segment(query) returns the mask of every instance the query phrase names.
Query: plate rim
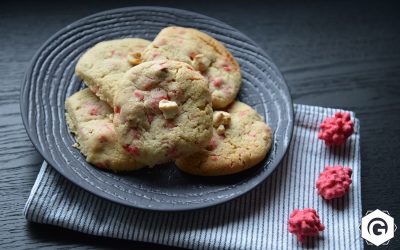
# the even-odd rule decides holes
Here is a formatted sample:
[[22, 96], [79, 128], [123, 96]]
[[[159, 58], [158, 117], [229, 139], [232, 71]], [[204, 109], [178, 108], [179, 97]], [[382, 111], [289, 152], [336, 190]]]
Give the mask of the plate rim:
[[[294, 115], [293, 100], [288, 86], [286, 80], [281, 72], [271, 58], [256, 42], [241, 31], [224, 22], [212, 17], [196, 12], [182, 9], [160, 6], [133, 6], [111, 9], [94, 13], [74, 21], [63, 27], [48, 38], [36, 51], [29, 63], [20, 88], [20, 97], [19, 99], [20, 111], [24, 127], [32, 144], [39, 153], [49, 165], [65, 178], [85, 191], [90, 193], [96, 196], [111, 202], [129, 207], [147, 211], [172, 212], [193, 211], [216, 206], [239, 198], [252, 190], [262, 183], [266, 181], [269, 176], [276, 170], [281, 163], [283, 158], [288, 151], [293, 136], [294, 122]], [[276, 165], [268, 168], [263, 175], [264, 177], [259, 182], [247, 183], [246, 190], [226, 198], [218, 200], [212, 203], [199, 203], [195, 206], [185, 207], [158, 208], [157, 206], [148, 207], [133, 204], [122, 199], [112, 199], [103, 192], [90, 189], [83, 185], [81, 179], [75, 179], [61, 171], [61, 167], [56, 165], [51, 156], [43, 152], [40, 144], [36, 139], [33, 132], [28, 125], [28, 118], [29, 112], [26, 107], [27, 99], [27, 91], [29, 84], [28, 79], [33, 70], [34, 65], [43, 49], [62, 33], [66, 29], [81, 22], [94, 17], [106, 14], [112, 14], [117, 12], [126, 11], [139, 10], [137, 9], [160, 11], [164, 10], [198, 16], [221, 23], [225, 25], [233, 30], [237, 31], [247, 39], [253, 43], [262, 56], [266, 57], [278, 77], [282, 78], [283, 83], [280, 87], [288, 100], [288, 116], [290, 119], [288, 126], [288, 142], [286, 147], [275, 156]]]

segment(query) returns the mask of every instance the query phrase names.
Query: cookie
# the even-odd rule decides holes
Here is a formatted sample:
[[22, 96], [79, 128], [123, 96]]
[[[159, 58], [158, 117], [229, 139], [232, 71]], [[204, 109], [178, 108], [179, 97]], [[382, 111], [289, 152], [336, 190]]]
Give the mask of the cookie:
[[112, 170], [117, 172], [120, 171], [135, 170], [143, 167], [144, 164], [139, 163], [136, 158], [126, 152], [117, 141], [117, 137], [112, 120], [112, 109], [104, 102], [100, 100], [88, 89], [84, 89], [74, 94], [66, 100], [66, 120], [71, 132], [75, 134], [77, 143], [75, 146], [86, 156], [86, 160], [99, 168]]
[[219, 41], [204, 33], [194, 29], [178, 27], [167, 27], [162, 30], [153, 41], [143, 52], [142, 57], [144, 61], [150, 61], [160, 59], [167, 59], [179, 61], [187, 63], [200, 72], [207, 79], [212, 96], [213, 109], [219, 109], [224, 108], [232, 102], [233, 102], [239, 90], [241, 82], [241, 75], [239, 65], [231, 54]]
[[71, 120], [68, 124], [74, 125], [93, 120], [97, 120], [108, 119], [113, 112], [111, 107], [107, 103], [100, 101], [98, 97], [89, 90], [91, 89], [86, 88], [76, 93], [70, 97], [66, 99], [67, 117]]
[[102, 100], [105, 101], [112, 107], [115, 91], [124, 73], [141, 62], [141, 53], [146, 46], [150, 43], [149, 41], [137, 38], [128, 38], [124, 39], [112, 40], [98, 43], [83, 54], [77, 64], [75, 70], [78, 77], [83, 80], [88, 87]]
[[143, 63], [131, 69], [125, 74], [123, 83], [116, 95], [114, 102], [114, 123], [120, 142], [127, 151], [141, 161], [151, 166], [173, 160], [180, 156], [189, 154], [197, 151], [208, 143], [212, 134], [212, 112], [211, 97], [207, 83], [203, 76], [189, 65], [182, 62], [166, 60], [157, 60]]
[[269, 126], [263, 122], [262, 117], [253, 109], [247, 105], [236, 100], [226, 111], [214, 111], [213, 127], [213, 136], [208, 146], [199, 152], [191, 155], [187, 157], [183, 157], [176, 160], [176, 165], [183, 171], [194, 175], [209, 176], [219, 176], [237, 173], [255, 165], [265, 158], [266, 154], [270, 150], [272, 141], [272, 132]]

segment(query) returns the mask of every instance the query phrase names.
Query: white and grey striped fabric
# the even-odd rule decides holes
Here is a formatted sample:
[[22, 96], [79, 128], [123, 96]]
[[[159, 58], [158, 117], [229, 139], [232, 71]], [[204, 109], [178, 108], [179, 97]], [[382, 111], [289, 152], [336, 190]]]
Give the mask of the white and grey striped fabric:
[[[24, 213], [28, 221], [54, 225], [94, 235], [148, 242], [195, 249], [294, 249], [309, 246], [326, 249], [362, 249], [363, 245], [358, 228], [361, 217], [360, 157], [359, 138], [359, 121], [355, 121], [355, 132], [345, 146], [339, 149], [329, 149], [324, 146], [323, 142], [317, 139], [318, 124], [327, 116], [331, 116], [339, 110], [301, 105], [295, 105], [295, 129], [289, 151], [279, 167], [266, 181], [247, 194], [233, 201], [214, 207], [197, 211], [172, 213], [153, 212], [129, 208], [106, 201], [82, 190], [65, 179], [44, 162], [25, 207]], [[348, 166], [353, 169], [353, 182], [349, 194], [342, 199], [327, 202], [316, 194], [315, 185], [316, 179], [325, 166], [337, 164]], [[319, 238], [310, 240], [304, 245], [299, 244], [293, 235], [288, 233], [287, 224], [289, 216], [293, 209], [311, 207], [316, 209], [326, 227]]]

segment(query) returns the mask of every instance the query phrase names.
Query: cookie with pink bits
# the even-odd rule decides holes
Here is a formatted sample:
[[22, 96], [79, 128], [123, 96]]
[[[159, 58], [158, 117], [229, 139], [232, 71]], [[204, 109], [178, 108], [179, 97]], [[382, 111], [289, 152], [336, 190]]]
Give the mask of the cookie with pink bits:
[[94, 93], [89, 90], [91, 89], [86, 88], [76, 93], [67, 99], [65, 103], [67, 111], [67, 118], [72, 121], [68, 124], [81, 124], [79, 123], [95, 120], [109, 119], [112, 114], [112, 108], [108, 104], [104, 102], [99, 100], [99, 99]]
[[126, 151], [150, 166], [166, 162], [197, 151], [208, 143], [212, 135], [212, 113], [211, 96], [205, 78], [191, 66], [182, 62], [167, 60], [157, 60], [143, 63], [131, 69], [125, 74], [123, 83], [117, 93], [114, 102], [114, 123], [120, 142]]
[[168, 27], [161, 30], [154, 40], [144, 51], [142, 56], [143, 60], [148, 61], [160, 59], [167, 59], [179, 61], [187, 63], [202, 74], [207, 79], [212, 96], [213, 109], [219, 109], [224, 108], [234, 101], [241, 84], [241, 75], [239, 65], [230, 52], [218, 41], [209, 35], [195, 29], [179, 27]]
[[100, 100], [88, 89], [84, 89], [67, 98], [66, 103], [66, 120], [71, 132], [75, 134], [77, 143], [74, 145], [86, 156], [86, 160], [99, 168], [111, 170], [116, 172], [120, 171], [135, 170], [146, 166], [141, 163], [133, 156], [125, 151], [117, 141], [117, 137], [112, 120], [112, 109], [104, 102]]
[[201, 151], [186, 157], [181, 157], [176, 161], [176, 165], [183, 171], [194, 175], [209, 176], [216, 176], [227, 175], [237, 173], [252, 167], [264, 159], [271, 147], [272, 141], [272, 132], [270, 127], [264, 122], [262, 117], [253, 109], [247, 105], [236, 100], [226, 111], [214, 111], [213, 118], [213, 137], [207, 146]]
[[321, 173], [316, 183], [316, 187], [319, 195], [321, 195], [324, 199], [329, 200], [341, 197], [348, 193], [350, 185], [352, 182], [351, 178], [352, 172], [351, 168], [340, 166], [342, 165], [332, 166], [325, 166], [325, 171]]
[[115, 92], [124, 73], [134, 66], [138, 65], [141, 61], [141, 53], [143, 50], [150, 42], [146, 40], [138, 38], [126, 38], [124, 39], [120, 39], [100, 42], [88, 50], [82, 55], [77, 64], [75, 70], [78, 77], [83, 80], [88, 87], [102, 100], [105, 101], [112, 106]]

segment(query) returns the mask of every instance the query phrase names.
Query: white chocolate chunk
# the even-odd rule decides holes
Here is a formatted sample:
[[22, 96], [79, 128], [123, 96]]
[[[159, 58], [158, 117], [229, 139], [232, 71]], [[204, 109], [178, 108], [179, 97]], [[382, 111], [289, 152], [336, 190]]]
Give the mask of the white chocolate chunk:
[[178, 111], [178, 106], [176, 102], [172, 101], [165, 100], [161, 100], [159, 103], [159, 108], [162, 112], [165, 119], [172, 119], [177, 115]]
[[139, 53], [131, 53], [127, 55], [129, 56], [128, 57], [127, 59], [129, 63], [133, 66], [137, 65], [141, 63], [141, 54]]
[[224, 135], [225, 133], [225, 127], [222, 123], [216, 130], [218, 135]]
[[226, 126], [227, 128], [230, 124], [231, 120], [231, 116], [229, 113], [222, 111], [215, 111], [213, 114], [213, 125], [216, 129], [217, 134], [219, 135], [223, 135], [225, 134]]
[[211, 62], [207, 57], [202, 54], [197, 54], [193, 59], [193, 64], [192, 64], [195, 69], [200, 71], [204, 71], [208, 68], [211, 63]]
[[213, 126], [216, 128], [218, 128], [220, 125], [229, 126], [231, 121], [231, 115], [228, 113], [224, 111], [215, 111], [213, 114]]

